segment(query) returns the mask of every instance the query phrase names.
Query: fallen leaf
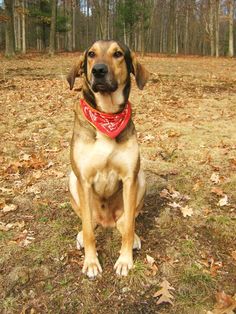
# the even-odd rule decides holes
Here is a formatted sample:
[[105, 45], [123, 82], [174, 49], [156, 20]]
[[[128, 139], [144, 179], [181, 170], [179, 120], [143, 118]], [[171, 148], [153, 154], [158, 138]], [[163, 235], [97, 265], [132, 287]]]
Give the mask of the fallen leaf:
[[156, 138], [152, 135], [149, 134], [143, 137], [143, 141], [146, 142], [154, 140]]
[[155, 276], [157, 274], [158, 270], [158, 268], [156, 264], [155, 263], [150, 267], [152, 272], [152, 276]]
[[213, 187], [211, 190], [211, 193], [213, 193], [219, 196], [223, 196], [224, 194], [223, 190], [221, 188], [217, 187]]
[[169, 191], [167, 189], [163, 189], [160, 193], [160, 197], [163, 198], [168, 198], [169, 195], [170, 197]]
[[65, 173], [60, 171], [53, 170], [51, 173], [52, 175], [58, 178], [62, 178], [65, 177]]
[[54, 165], [54, 162], [50, 161], [45, 167], [44, 169], [46, 170], [50, 168]]
[[148, 264], [152, 266], [155, 262], [155, 259], [149, 255], [146, 255], [146, 259], [148, 263]]
[[191, 208], [187, 205], [183, 207], [180, 207], [180, 211], [181, 211], [184, 217], [191, 216], [192, 216], [193, 212], [193, 209]]
[[232, 296], [228, 295], [223, 291], [222, 292], [218, 292], [216, 295], [216, 299], [217, 303], [215, 304], [214, 309], [212, 312], [214, 314], [234, 314], [234, 310], [236, 309], [236, 300]]
[[214, 183], [217, 184], [220, 182], [219, 174], [215, 173], [214, 172], [211, 176], [210, 180]]
[[0, 187], [0, 191], [3, 193], [9, 194], [13, 194], [13, 189], [8, 188]]
[[223, 267], [223, 263], [220, 261], [215, 261], [213, 257], [212, 256], [209, 260], [210, 269], [210, 273], [212, 277], [214, 277], [218, 274], [218, 270], [222, 268]]
[[42, 177], [42, 171], [41, 170], [37, 170], [33, 173], [32, 177], [33, 175], [33, 178], [38, 179]]
[[17, 236], [17, 237], [10, 241], [10, 243], [15, 243], [19, 245], [21, 247], [25, 247], [29, 245], [34, 239], [35, 241], [35, 237], [32, 235], [35, 234], [31, 231], [25, 230], [21, 233]]
[[6, 228], [6, 224], [0, 221], [0, 231], [7, 231], [10, 230]]
[[41, 189], [37, 186], [34, 185], [27, 188], [27, 193], [41, 194], [39, 193], [41, 193]]
[[0, 231], [8, 231], [15, 228], [20, 229], [21, 229], [25, 226], [25, 222], [24, 221], [20, 221], [22, 222], [8, 223], [0, 222]]
[[171, 194], [171, 197], [174, 198], [180, 198], [181, 194], [177, 191], [174, 190]]
[[228, 197], [225, 193], [224, 197], [223, 197], [219, 200], [218, 205], [221, 207], [228, 205]]
[[231, 255], [236, 262], [236, 251], [233, 251], [232, 250]]
[[23, 157], [22, 155], [21, 160], [25, 161], [29, 161], [31, 159], [31, 155], [27, 154], [23, 154]]
[[2, 209], [6, 206], [5, 199], [0, 199], [0, 209]]
[[199, 180], [194, 184], [194, 185], [192, 189], [195, 193], [196, 192], [199, 191], [199, 190], [201, 187], [203, 183]]
[[169, 206], [176, 209], [177, 208], [181, 208], [181, 205], [175, 202], [171, 203], [168, 203]]
[[182, 134], [174, 130], [169, 130], [168, 133], [168, 137], [180, 137], [181, 135]]
[[169, 303], [173, 305], [174, 305], [171, 299], [174, 299], [173, 295], [171, 294], [169, 290], [175, 290], [166, 279], [159, 285], [162, 287], [162, 288], [156, 292], [153, 296], [154, 297], [160, 297], [156, 303], [157, 305], [163, 303]]
[[14, 211], [19, 207], [17, 205], [13, 204], [8, 204], [10, 205], [5, 205], [2, 210], [2, 212], [6, 213], [9, 212]]

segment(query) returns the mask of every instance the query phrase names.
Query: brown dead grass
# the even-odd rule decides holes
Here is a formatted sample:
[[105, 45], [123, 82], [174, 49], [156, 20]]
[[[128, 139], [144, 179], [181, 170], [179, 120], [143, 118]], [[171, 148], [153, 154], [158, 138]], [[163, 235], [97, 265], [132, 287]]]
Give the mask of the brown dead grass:
[[[67, 176], [69, 169], [69, 143], [72, 132], [73, 114], [73, 105], [77, 100], [78, 92], [69, 90], [64, 77], [79, 54], [62, 54], [51, 59], [41, 56], [11, 60], [1, 59], [0, 85], [1, 181], [1, 203], [18, 205], [17, 211], [6, 213], [0, 212], [0, 221], [4, 223], [22, 223], [8, 231], [0, 231], [0, 313], [29, 313], [31, 308], [37, 313], [199, 313], [212, 309], [215, 292], [224, 290], [231, 295], [236, 294], [236, 262], [230, 254], [236, 250], [235, 190], [236, 150], [236, 59], [188, 58], [157, 58], [147, 57], [141, 60], [152, 73], [150, 82], [144, 91], [139, 91], [134, 84], [131, 97], [135, 114], [134, 118], [141, 147], [142, 163], [147, 175], [148, 191], [143, 211], [137, 220], [137, 229], [143, 241], [142, 251], [135, 253], [136, 268], [127, 278], [121, 279], [115, 276], [113, 266], [118, 254], [120, 239], [115, 231], [97, 229], [98, 252], [104, 271], [103, 276], [95, 281], [90, 281], [81, 274], [82, 252], [75, 251], [75, 238], [80, 223], [70, 206], [68, 197]], [[164, 277], [175, 287], [173, 307], [167, 304], [156, 305], [153, 296]], [[179, 210], [167, 204], [174, 201], [193, 208], [193, 216], [184, 218]], [[181, 200], [167, 199], [159, 195], [163, 187], [186, 196]], [[222, 207], [218, 206], [219, 196], [210, 192], [214, 186], [220, 189], [228, 196], [229, 204]], [[19, 247], [19, 236], [25, 230], [30, 231], [34, 239], [25, 247]], [[155, 258], [158, 271], [154, 276], [146, 260], [146, 253]], [[219, 175], [219, 183], [214, 184], [210, 179], [213, 172]]]

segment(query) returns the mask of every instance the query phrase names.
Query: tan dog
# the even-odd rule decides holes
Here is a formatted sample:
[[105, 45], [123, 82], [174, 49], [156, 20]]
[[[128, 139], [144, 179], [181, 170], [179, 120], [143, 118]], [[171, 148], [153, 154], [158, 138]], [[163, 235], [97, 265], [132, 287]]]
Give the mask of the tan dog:
[[[72, 170], [69, 184], [73, 208], [82, 220], [82, 230], [77, 237], [77, 248], [85, 248], [85, 257], [82, 271], [89, 277], [96, 277], [102, 270], [96, 252], [94, 230], [97, 224], [107, 227], [117, 227], [122, 236], [122, 244], [119, 257], [114, 267], [118, 275], [126, 276], [133, 265], [133, 254], [132, 249], [141, 249], [140, 239], [135, 233], [135, 218], [143, 204], [145, 192], [145, 178], [140, 166], [139, 150], [134, 125], [129, 115], [128, 101], [131, 83], [130, 74], [134, 74], [138, 87], [142, 90], [147, 81], [149, 73], [137, 60], [126, 46], [114, 41], [96, 41], [83, 55], [72, 69], [67, 78], [72, 90], [75, 78], [79, 76], [83, 77], [83, 100], [75, 106], [75, 116], [74, 131], [71, 146], [71, 158]], [[112, 133], [106, 134], [95, 125], [99, 119], [103, 121], [102, 127], [107, 127]], [[115, 130], [119, 134], [114, 133], [114, 126], [117, 120], [121, 121], [122, 131]]]

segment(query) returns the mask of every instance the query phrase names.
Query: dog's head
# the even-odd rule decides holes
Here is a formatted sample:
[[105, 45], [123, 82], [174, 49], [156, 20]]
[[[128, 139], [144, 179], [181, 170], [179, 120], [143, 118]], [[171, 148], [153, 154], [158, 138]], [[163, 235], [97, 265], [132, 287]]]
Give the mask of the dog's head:
[[84, 75], [86, 82], [94, 93], [111, 93], [116, 91], [119, 86], [123, 86], [130, 85], [130, 74], [132, 73], [135, 77], [136, 82], [139, 89], [143, 89], [148, 79], [149, 73], [137, 60], [135, 56], [126, 45], [120, 43], [115, 41], [105, 41], [101, 40], [95, 42], [91, 47], [84, 52], [83, 56], [81, 56], [77, 63], [72, 69], [67, 77], [71, 89], [73, 88], [76, 76], [77, 77]]

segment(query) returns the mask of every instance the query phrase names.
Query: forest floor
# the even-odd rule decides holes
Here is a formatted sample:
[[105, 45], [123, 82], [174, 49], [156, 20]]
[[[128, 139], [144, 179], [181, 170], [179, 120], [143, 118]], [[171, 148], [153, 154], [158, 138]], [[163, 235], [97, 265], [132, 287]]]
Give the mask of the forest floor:
[[[30, 55], [10, 60], [1, 58], [0, 81], [0, 132], [1, 136], [0, 229], [0, 313], [55, 313], [75, 314], [146, 313], [189, 313], [228, 313], [235, 308], [236, 280], [236, 59], [191, 57], [146, 57], [140, 60], [152, 72], [150, 81], [142, 92], [133, 84], [131, 98], [142, 158], [142, 165], [146, 173], [148, 189], [143, 210], [137, 219], [136, 229], [142, 240], [142, 250], [134, 253], [135, 267], [125, 279], [115, 276], [113, 266], [118, 256], [120, 238], [117, 231], [99, 228], [96, 232], [98, 253], [103, 269], [103, 275], [92, 282], [82, 274], [83, 252], [76, 250], [75, 241], [81, 222], [71, 208], [68, 190], [68, 174], [70, 170], [69, 147], [73, 124], [73, 104], [78, 101], [79, 91], [70, 91], [65, 76], [77, 58], [78, 54], [59, 54], [52, 58]], [[160, 290], [165, 279], [174, 288], [161, 290], [163, 298], [154, 294]], [[165, 297], [174, 304], [162, 302]]]

